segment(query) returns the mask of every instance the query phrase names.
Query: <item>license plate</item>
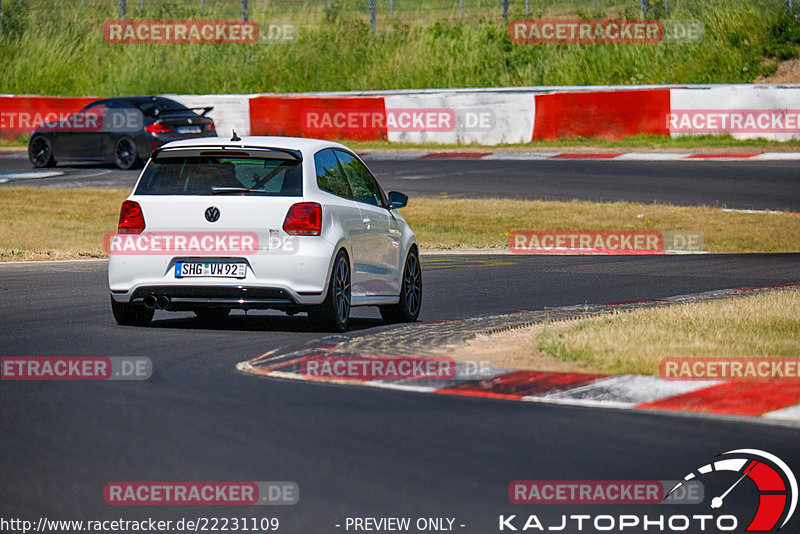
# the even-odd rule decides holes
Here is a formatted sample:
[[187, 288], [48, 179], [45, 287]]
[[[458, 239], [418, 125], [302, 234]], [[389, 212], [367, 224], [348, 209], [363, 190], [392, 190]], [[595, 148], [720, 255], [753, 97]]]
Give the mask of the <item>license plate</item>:
[[176, 278], [191, 277], [212, 277], [235, 278], [245, 278], [246, 272], [246, 263], [210, 263], [188, 262], [176, 262], [174, 274]]
[[201, 133], [202, 130], [200, 126], [181, 126], [177, 128], [177, 130], [179, 134], [192, 134]]

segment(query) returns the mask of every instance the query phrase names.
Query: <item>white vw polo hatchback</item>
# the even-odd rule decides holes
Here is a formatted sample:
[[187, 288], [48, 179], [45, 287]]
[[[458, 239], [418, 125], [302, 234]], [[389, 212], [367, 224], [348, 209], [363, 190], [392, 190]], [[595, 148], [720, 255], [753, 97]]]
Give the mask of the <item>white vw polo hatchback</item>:
[[422, 296], [422, 280], [416, 238], [398, 210], [406, 205], [408, 197], [395, 191], [386, 195], [361, 159], [342, 144], [314, 139], [282, 137], [236, 137], [231, 139], [203, 138], [168, 143], [152, 154], [129, 197], [122, 204], [117, 233], [110, 236], [108, 277], [113, 315], [119, 324], [144, 326], [150, 322], [156, 309], [193, 311], [202, 320], [223, 320], [232, 309], [279, 309], [291, 314], [303, 311], [322, 328], [341, 331], [347, 327], [351, 306], [378, 306], [385, 321], [415, 321], [419, 315]]

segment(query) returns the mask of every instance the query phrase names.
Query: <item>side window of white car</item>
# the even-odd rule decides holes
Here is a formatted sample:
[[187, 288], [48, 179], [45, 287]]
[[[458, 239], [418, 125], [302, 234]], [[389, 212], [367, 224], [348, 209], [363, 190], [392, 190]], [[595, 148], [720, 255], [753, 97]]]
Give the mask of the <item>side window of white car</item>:
[[383, 194], [376, 180], [360, 160], [351, 154], [341, 150], [335, 150], [336, 155], [346, 176], [352, 192], [354, 200], [365, 203], [382, 207], [387, 207]]
[[353, 199], [353, 195], [350, 187], [340, 167], [332, 149], [324, 149], [314, 155], [315, 166], [316, 170], [317, 182], [319, 189], [347, 199]]

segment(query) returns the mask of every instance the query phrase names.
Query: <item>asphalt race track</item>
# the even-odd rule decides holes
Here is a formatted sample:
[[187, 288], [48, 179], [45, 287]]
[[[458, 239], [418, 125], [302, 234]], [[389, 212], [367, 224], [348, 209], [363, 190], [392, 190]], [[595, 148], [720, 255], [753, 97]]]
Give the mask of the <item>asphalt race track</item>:
[[[115, 520], [279, 517], [280, 531], [290, 534], [344, 533], [347, 517], [449, 517], [456, 532], [483, 534], [498, 532], [498, 515], [535, 515], [558, 526], [560, 514], [587, 513], [587, 506], [510, 504], [507, 487], [514, 480], [676, 480], [724, 451], [741, 448], [762, 449], [800, 467], [797, 427], [727, 418], [499, 401], [261, 378], [236, 372], [235, 364], [277, 348], [307, 343], [325, 335], [310, 328], [304, 315], [235, 312], [220, 326], [207, 326], [189, 313], [158, 312], [150, 328], [118, 327], [111, 316], [104, 261], [0, 264], [0, 337], [3, 356], [149, 356], [154, 373], [148, 381], [3, 381], [0, 387], [0, 518]], [[800, 254], [669, 256], [424, 256], [423, 322], [578, 304], [644, 300], [720, 289], [800, 282]], [[411, 195], [653, 201], [688, 205], [705, 204], [735, 208], [800, 210], [800, 182], [793, 162], [747, 162], [429, 161], [374, 161], [370, 164], [385, 186]], [[103, 500], [103, 486], [110, 481], [294, 481], [300, 486], [300, 502], [291, 506], [109, 506]], [[17, 174], [6, 185], [131, 187], [137, 175], [102, 166], [57, 166], [60, 175], [33, 179]], [[0, 177], [32, 171], [24, 157], [0, 156]], [[752, 489], [735, 492], [725, 503], [730, 509], [752, 515]], [[377, 310], [355, 309], [352, 331], [381, 325]], [[630, 513], [630, 507], [590, 507], [589, 513]], [[680, 514], [708, 513], [707, 505], [681, 505]], [[665, 507], [638, 505], [636, 512], [664, 513]], [[800, 524], [797, 513], [785, 530], [795, 532]]]
[[[0, 473], [0, 516], [61, 519], [170, 519], [206, 517], [279, 517], [283, 533], [344, 532], [344, 519], [355, 516], [452, 517], [457, 531], [467, 533], [497, 532], [498, 514], [535, 514], [559, 524], [556, 514], [581, 512], [575, 507], [511, 505], [506, 492], [512, 480], [674, 480], [721, 452], [745, 446], [769, 451], [795, 466], [800, 460], [796, 429], [717, 419], [440, 396], [259, 378], [235, 372], [234, 364], [277, 347], [321, 337], [309, 329], [303, 316], [235, 313], [221, 328], [204, 327], [187, 314], [157, 313], [151, 328], [116, 327], [110, 314], [103, 261], [0, 265], [0, 328], [5, 356], [150, 356], [155, 367], [151, 380], [143, 382], [4, 382], [0, 391]], [[439, 257], [426, 261], [423, 321], [571, 304], [653, 298], [748, 285], [778, 284], [798, 281], [800, 254], [784, 255], [616, 257]], [[295, 481], [300, 487], [300, 503], [282, 507], [111, 507], [102, 500], [106, 482], [127, 480], [254, 480]], [[372, 311], [357, 311], [356, 329], [380, 324]], [[683, 505], [681, 513], [705, 511], [706, 507]]]
[[565, 160], [512, 161], [492, 160], [477, 161], [455, 160], [413, 160], [409, 161], [373, 161], [368, 164], [387, 187], [397, 188], [410, 195], [468, 197], [507, 197], [525, 199], [563, 200], [620, 201], [685, 205], [704, 205], [737, 209], [763, 209], [800, 211], [800, 184], [796, 162], [786, 161], [761, 162], [729, 161], [666, 162]]
[[[514, 161], [490, 160], [448, 160], [386, 160], [368, 161], [369, 166], [377, 176], [386, 190], [400, 190], [412, 196], [485, 197], [505, 197], [526, 199], [655, 202], [680, 205], [704, 205], [737, 209], [780, 210], [800, 212], [800, 183], [796, 161], [685, 161], [675, 162], [558, 160]], [[0, 156], [0, 185], [25, 185], [55, 187], [78, 187], [82, 186], [132, 188], [138, 175], [138, 171], [121, 171], [108, 165], [60, 165], [53, 169], [42, 169], [46, 173], [63, 173], [56, 176], [27, 178], [25, 174], [33, 171], [23, 152]]]

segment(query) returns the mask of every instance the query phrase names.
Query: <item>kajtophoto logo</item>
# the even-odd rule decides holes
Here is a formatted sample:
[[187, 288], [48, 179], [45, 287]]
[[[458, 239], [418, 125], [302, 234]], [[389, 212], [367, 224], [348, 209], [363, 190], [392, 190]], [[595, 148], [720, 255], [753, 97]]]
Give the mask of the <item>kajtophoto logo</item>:
[[[705, 512], [666, 514], [605, 513], [561, 515], [555, 523], [548, 517], [531, 514], [526, 517], [515, 514], [498, 516], [498, 531], [546, 531], [639, 533], [644, 532], [687, 532], [720, 533], [741, 531], [740, 525], [748, 524], [743, 532], [773, 532], [786, 526], [796, 510], [798, 498], [798, 485], [794, 473], [782, 459], [766, 451], [746, 448], [732, 450], [718, 454], [715, 461], [700, 466], [667, 488], [665, 481], [514, 481], [508, 487], [509, 500], [515, 504], [652, 504], [695, 505], [692, 510], [708, 507], [711, 513]], [[714, 495], [709, 501], [705, 495]]]
[[746, 529], [747, 532], [770, 532], [781, 522], [777, 529], [784, 527], [789, 521], [796, 510], [798, 498], [798, 485], [794, 474], [785, 462], [773, 454], [757, 449], [737, 449], [716, 455], [720, 459], [700, 467], [688, 474], [671, 490], [670, 494], [689, 482], [699, 480], [719, 474], [733, 474], [733, 483], [722, 493], [711, 500], [710, 507], [715, 510], [720, 509], [725, 505], [725, 500], [746, 477], [754, 485], [757, 491], [753, 496], [757, 501], [756, 513]]

